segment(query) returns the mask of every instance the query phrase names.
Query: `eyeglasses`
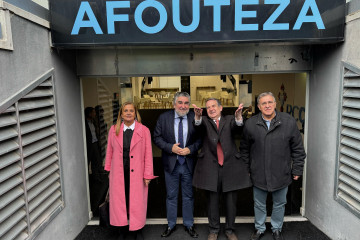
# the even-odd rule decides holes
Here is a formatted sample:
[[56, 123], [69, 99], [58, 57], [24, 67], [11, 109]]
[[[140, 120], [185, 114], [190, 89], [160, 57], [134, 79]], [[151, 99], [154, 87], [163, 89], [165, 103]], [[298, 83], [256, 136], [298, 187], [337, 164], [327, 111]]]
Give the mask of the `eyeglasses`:
[[190, 102], [185, 101], [187, 102], [179, 101], [178, 101], [176, 102], [180, 105], [184, 104], [185, 105], [190, 105]]
[[269, 101], [267, 102], [263, 102], [260, 104], [261, 106], [272, 105], [274, 104], [274, 101]]

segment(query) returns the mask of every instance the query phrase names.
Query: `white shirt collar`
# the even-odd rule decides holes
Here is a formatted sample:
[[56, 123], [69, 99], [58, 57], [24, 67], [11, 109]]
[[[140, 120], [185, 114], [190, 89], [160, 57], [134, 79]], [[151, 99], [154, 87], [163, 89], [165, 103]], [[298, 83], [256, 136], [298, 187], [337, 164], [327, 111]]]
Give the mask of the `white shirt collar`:
[[216, 124], [216, 120], [218, 120], [220, 123], [221, 115], [218, 119], [212, 119]]
[[128, 129], [134, 130], [135, 126], [135, 120], [134, 123], [132, 125], [128, 126], [127, 127], [124, 123], [124, 127], [123, 130], [124, 132]]

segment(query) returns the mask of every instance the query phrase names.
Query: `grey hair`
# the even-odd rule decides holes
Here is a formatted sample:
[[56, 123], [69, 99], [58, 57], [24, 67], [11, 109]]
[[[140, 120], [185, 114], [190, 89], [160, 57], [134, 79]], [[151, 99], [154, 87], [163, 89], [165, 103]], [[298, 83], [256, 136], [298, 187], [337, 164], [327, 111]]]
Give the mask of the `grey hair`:
[[173, 103], [174, 106], [176, 102], [179, 97], [187, 97], [189, 99], [189, 103], [191, 103], [191, 99], [190, 95], [186, 92], [176, 92], [174, 96]]
[[272, 96], [274, 100], [275, 103], [276, 101], [276, 99], [272, 92], [264, 92], [260, 94], [257, 99], [257, 104], [259, 104], [259, 100], [263, 97], [268, 96]]
[[219, 99], [215, 98], [207, 98], [206, 101], [205, 105], [208, 101], [213, 100], [215, 100], [217, 102], [218, 106], [221, 106], [221, 101]]

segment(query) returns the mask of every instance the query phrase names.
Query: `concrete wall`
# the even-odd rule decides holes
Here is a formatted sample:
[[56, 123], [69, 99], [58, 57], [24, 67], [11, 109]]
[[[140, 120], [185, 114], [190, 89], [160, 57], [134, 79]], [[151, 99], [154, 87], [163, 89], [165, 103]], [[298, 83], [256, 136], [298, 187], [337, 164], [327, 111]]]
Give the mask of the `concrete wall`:
[[358, 40], [360, 36], [360, 18], [346, 23], [345, 42], [342, 44], [327, 46], [320, 45], [315, 47], [314, 56], [314, 70], [310, 76], [309, 97], [309, 108], [307, 112], [309, 118], [308, 125], [307, 174], [305, 215], [314, 225], [327, 234], [330, 238], [335, 239], [347, 240], [358, 239], [360, 235], [360, 219], [358, 218], [334, 200], [335, 169], [337, 158], [336, 156], [338, 120], [338, 110], [340, 106], [339, 98], [341, 71], [341, 61], [350, 61], [359, 59], [360, 53]]
[[87, 223], [89, 219], [88, 214], [88, 206], [86, 176], [84, 154], [83, 127], [81, 114], [80, 83], [75, 74], [75, 55], [68, 52], [59, 51], [50, 47], [49, 31], [45, 28], [35, 24], [13, 14], [11, 20], [12, 35], [14, 46], [14, 51], [0, 50], [0, 106], [2, 104], [29, 83], [35, 80], [50, 69], [54, 67], [55, 77], [55, 95], [57, 106], [59, 151], [61, 161], [65, 207], [56, 217], [40, 234], [36, 239], [45, 240], [57, 238], [56, 236], [61, 236], [61, 240], [74, 239]]

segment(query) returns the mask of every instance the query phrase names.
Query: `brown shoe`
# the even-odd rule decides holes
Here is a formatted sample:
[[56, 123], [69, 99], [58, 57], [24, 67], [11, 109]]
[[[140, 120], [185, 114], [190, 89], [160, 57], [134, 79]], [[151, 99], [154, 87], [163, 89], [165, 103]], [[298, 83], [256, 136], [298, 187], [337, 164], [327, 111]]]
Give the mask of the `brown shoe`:
[[238, 239], [234, 232], [230, 233], [228, 233], [226, 232], [225, 234], [227, 238], [227, 239], [232, 240], [238, 240]]
[[210, 233], [208, 236], [208, 240], [217, 240], [218, 234], [216, 233]]

